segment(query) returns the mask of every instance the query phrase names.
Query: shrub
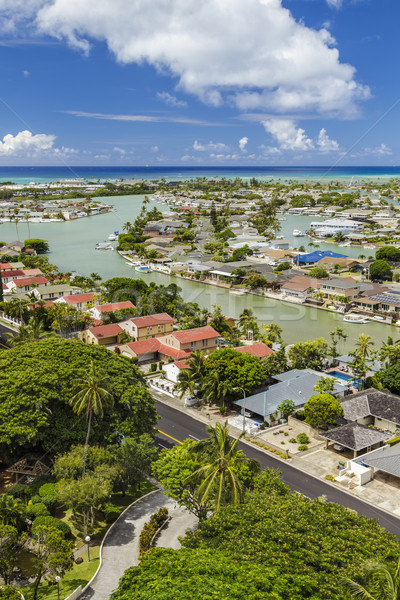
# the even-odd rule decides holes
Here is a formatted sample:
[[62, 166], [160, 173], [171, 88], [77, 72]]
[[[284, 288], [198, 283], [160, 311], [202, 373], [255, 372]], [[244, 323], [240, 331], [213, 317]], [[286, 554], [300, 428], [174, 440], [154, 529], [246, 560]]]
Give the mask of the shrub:
[[154, 372], [157, 371], [157, 363], [151, 363], [150, 370], [150, 372]]
[[289, 436], [289, 433], [288, 432], [284, 432], [284, 436], [287, 436], [285, 437]]
[[71, 537], [71, 530], [69, 524], [57, 518], [50, 516], [39, 516], [35, 518], [32, 527], [32, 534], [34, 534], [38, 527], [44, 526], [47, 527], [54, 527], [62, 533], [64, 537]]
[[121, 514], [121, 510], [118, 506], [111, 504], [107, 504], [104, 508], [103, 510], [106, 523], [111, 523], [115, 521], [119, 516]]
[[56, 497], [52, 495], [47, 495], [49, 496], [45, 496], [41, 497], [41, 501], [46, 507], [51, 514], [53, 514], [54, 513], [57, 506], [57, 501]]
[[279, 442], [283, 445], [286, 443], [283, 441]]
[[335, 481], [335, 476], [330, 474], [327, 474], [325, 477], [326, 480], [331, 481]]
[[293, 437], [289, 439], [289, 443], [297, 443], [297, 442], [296, 438], [293, 438]]
[[152, 514], [149, 522], [145, 523], [140, 535], [139, 540], [139, 555], [141, 556], [151, 548], [151, 542], [153, 537], [157, 531], [166, 520], [168, 516], [168, 509], [164, 507], [159, 509], [156, 513]]
[[304, 421], [305, 419], [305, 414], [303, 409], [299, 409], [295, 414], [295, 417], [299, 420]]
[[15, 484], [13, 485], [8, 487], [5, 492], [7, 495], [11, 495], [15, 498], [19, 498], [24, 499], [28, 498], [32, 495], [31, 490], [31, 489], [28, 485], [24, 484]]
[[56, 483], [47, 483], [42, 485], [39, 489], [39, 496], [44, 497], [52, 496], [56, 497], [55, 496]]
[[299, 433], [296, 438], [298, 443], [301, 444], [308, 444], [310, 440], [309, 439], [306, 433]]
[[308, 448], [307, 444], [300, 444], [298, 447], [298, 451], [304, 451], [308, 450]]
[[0, 588], [0, 600], [21, 600], [21, 595], [19, 591], [10, 585], [6, 585], [1, 587]]
[[36, 495], [32, 496], [31, 500], [32, 504], [35, 504], [42, 503], [42, 499], [39, 495]]
[[219, 411], [221, 415], [224, 415], [226, 412], [226, 408], [224, 407], [219, 407]]
[[43, 516], [50, 516], [49, 512], [47, 508], [44, 503], [38, 502], [40, 503], [33, 504], [29, 506], [27, 511], [29, 515], [35, 519], [36, 517]]

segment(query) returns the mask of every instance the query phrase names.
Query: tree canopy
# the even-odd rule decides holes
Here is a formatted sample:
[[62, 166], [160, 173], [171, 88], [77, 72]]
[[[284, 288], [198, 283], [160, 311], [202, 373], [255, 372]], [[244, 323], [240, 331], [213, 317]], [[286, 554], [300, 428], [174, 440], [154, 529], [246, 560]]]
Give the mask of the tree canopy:
[[389, 264], [384, 260], [377, 260], [370, 264], [369, 272], [371, 280], [376, 279], [391, 280], [393, 276], [393, 272]]
[[267, 372], [266, 363], [262, 361], [258, 358], [245, 353], [241, 353], [231, 348], [215, 350], [210, 356], [205, 359], [205, 365], [206, 375], [212, 371], [217, 371], [225, 380], [230, 382], [233, 387], [243, 387], [247, 393], [261, 386], [267, 378]]
[[326, 429], [335, 425], [338, 418], [344, 415], [342, 406], [332, 395], [325, 393], [319, 393], [310, 397], [304, 407], [304, 411], [307, 423], [314, 427], [319, 427]]
[[156, 413], [153, 400], [143, 382], [142, 376], [129, 359], [114, 355], [104, 348], [88, 345], [76, 340], [50, 339], [22, 345], [0, 353], [0, 429], [2, 433], [0, 441], [0, 454], [8, 460], [29, 450], [42, 449], [53, 453], [66, 451], [74, 444], [83, 443], [87, 427], [85, 419], [74, 414], [69, 402], [73, 394], [72, 382], [91, 361], [110, 378], [110, 390], [115, 403], [105, 410], [105, 416], [101, 421], [94, 418], [92, 426], [91, 442], [101, 444], [119, 441], [120, 436], [127, 435], [136, 436], [145, 433], [151, 433], [156, 422]]

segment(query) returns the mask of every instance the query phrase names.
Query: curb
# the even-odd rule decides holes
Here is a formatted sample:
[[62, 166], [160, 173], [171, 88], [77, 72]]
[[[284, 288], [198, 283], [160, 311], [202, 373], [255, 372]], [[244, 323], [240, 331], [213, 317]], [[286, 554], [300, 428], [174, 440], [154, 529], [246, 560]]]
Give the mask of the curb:
[[160, 491], [162, 489], [160, 488], [152, 491], [139, 498], [126, 507], [122, 513], [119, 516], [116, 521], [114, 521], [106, 532], [103, 538], [100, 546], [99, 555], [99, 565], [95, 573], [89, 582], [85, 586], [82, 590], [82, 595], [89, 588], [96, 578], [101, 568], [103, 563], [102, 554], [104, 544], [109, 534], [113, 528], [128, 510], [141, 500], [148, 497], [153, 494]]
[[[367, 506], [371, 506], [392, 517], [400, 519], [399, 515], [388, 510], [372, 502], [368, 502], [359, 497], [327, 480], [318, 477], [304, 470], [290, 462], [290, 459], [283, 459], [275, 455], [272, 455], [261, 448], [255, 447], [256, 446], [243, 438], [241, 441], [242, 442], [255, 450], [258, 450], [271, 458], [275, 459], [305, 475], [309, 476], [318, 481], [322, 482], [336, 490], [346, 494], [350, 497], [358, 500]], [[210, 421], [205, 421], [198, 417], [188, 413], [187, 409], [176, 408], [166, 401], [160, 400], [157, 398], [158, 401], [195, 419], [198, 421], [205, 423], [210, 423]], [[234, 434], [232, 437], [238, 438]]]

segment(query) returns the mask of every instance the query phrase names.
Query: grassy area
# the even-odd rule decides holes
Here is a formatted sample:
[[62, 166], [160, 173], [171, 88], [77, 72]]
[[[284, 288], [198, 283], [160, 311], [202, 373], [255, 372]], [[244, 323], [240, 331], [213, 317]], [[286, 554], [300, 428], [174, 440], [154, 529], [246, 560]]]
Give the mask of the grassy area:
[[[87, 551], [82, 555], [83, 563], [74, 565], [70, 572], [66, 573], [60, 582], [60, 600], [68, 597], [80, 584], [83, 588], [94, 575], [99, 565], [99, 546], [90, 549], [90, 562], [87, 561]], [[50, 585], [46, 582], [42, 582], [39, 587], [38, 594], [38, 600], [58, 600], [58, 594], [57, 585]], [[33, 586], [29, 585], [21, 590], [26, 600], [31, 600], [33, 596]]]

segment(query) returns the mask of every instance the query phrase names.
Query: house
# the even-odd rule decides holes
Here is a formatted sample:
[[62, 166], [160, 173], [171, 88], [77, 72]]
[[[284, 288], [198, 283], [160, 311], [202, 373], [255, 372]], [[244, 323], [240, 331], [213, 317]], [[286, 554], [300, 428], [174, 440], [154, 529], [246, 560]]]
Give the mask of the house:
[[136, 307], [129, 301], [124, 301], [122, 302], [112, 303], [94, 306], [93, 308], [90, 308], [89, 312], [95, 319], [100, 320], [104, 318], [106, 314], [111, 312], [116, 313], [124, 310], [124, 314], [134, 315]]
[[330, 443], [353, 451], [353, 456], [356, 457], [359, 453], [372, 451], [370, 450], [381, 447], [383, 443], [390, 439], [391, 435], [373, 428], [362, 425], [352, 422], [319, 434], [326, 439], [326, 448], [328, 448]]
[[87, 309], [90, 304], [94, 299], [96, 295], [95, 293], [88, 293], [84, 294], [76, 294], [59, 298], [54, 301], [56, 303], [62, 303], [74, 307], [79, 310], [83, 311]]
[[354, 394], [345, 398], [341, 403], [344, 413], [344, 417], [347, 421], [356, 422], [361, 425], [370, 426], [384, 430], [392, 434], [396, 432], [400, 427], [400, 397], [385, 391], [371, 388]]
[[286, 239], [273, 239], [275, 240], [270, 240], [269, 245], [271, 249], [276, 250], [280, 249], [281, 250], [289, 250], [291, 247], [290, 241]]
[[124, 335], [124, 331], [119, 324], [106, 324], [108, 325], [95, 326], [80, 332], [78, 335], [82, 341], [88, 344], [108, 346], [106, 345], [120, 344], [121, 339]]
[[350, 258], [339, 258], [329, 257], [325, 256], [315, 264], [329, 271], [335, 270], [341, 272], [349, 271], [349, 269], [360, 272], [364, 270], [364, 265], [360, 261]]
[[243, 354], [248, 354], [255, 357], [260, 358], [266, 358], [272, 354], [274, 354], [274, 351], [272, 349], [262, 342], [256, 342], [256, 343], [249, 345], [233, 348], [237, 351]]
[[343, 278], [343, 279], [335, 278], [337, 279], [321, 280], [320, 291], [324, 293], [328, 298], [332, 296], [337, 296], [344, 297], [348, 298], [348, 301], [352, 301], [358, 297], [360, 293], [360, 283], [356, 282], [353, 280]]
[[[314, 387], [321, 377], [327, 376], [311, 369], [298, 370], [294, 369], [273, 377], [279, 382], [270, 386], [264, 391], [234, 402], [234, 404], [244, 410], [252, 413], [255, 417], [271, 424], [283, 416], [278, 410], [278, 406], [285, 400], [292, 400], [297, 408], [302, 407], [315, 392]], [[337, 397], [342, 396], [347, 393], [347, 386], [334, 379], [335, 384], [332, 394]]]
[[163, 365], [163, 369], [165, 372], [166, 379], [176, 384], [178, 382], [178, 378], [180, 373], [183, 369], [188, 368], [188, 364], [187, 360], [183, 359], [174, 362]]
[[321, 259], [325, 257], [340, 258], [347, 258], [346, 256], [332, 251], [322, 251], [318, 250], [310, 253], [305, 253], [296, 255], [293, 259], [294, 263], [300, 266], [313, 266], [318, 263]]
[[23, 263], [21, 262], [16, 262], [12, 263], [0, 263], [0, 270], [2, 274], [4, 277], [4, 273], [9, 271], [16, 270], [23, 270], [25, 267]]
[[40, 286], [47, 286], [50, 284], [50, 280], [43, 276], [37, 276], [39, 277], [23, 278], [14, 279], [5, 284], [7, 285], [8, 293], [12, 293], [13, 290], [24, 291], [30, 291], [32, 288]]
[[304, 302], [316, 289], [319, 289], [321, 281], [315, 278], [300, 275], [296, 275], [289, 280], [281, 285], [281, 289], [283, 293], [290, 296], [294, 296], [300, 299]]
[[[220, 335], [213, 328], [208, 326], [188, 330], [176, 331], [160, 337], [154, 337], [149, 339], [145, 339], [121, 345], [117, 351], [123, 355], [138, 360], [138, 364], [150, 361], [169, 361], [172, 359], [175, 361], [188, 358], [194, 350], [203, 350], [209, 353], [217, 348], [217, 341]], [[123, 327], [125, 323], [119, 323]]]
[[124, 322], [122, 326], [129, 335], [135, 338], [136, 342], [145, 339], [163, 336], [173, 331], [173, 326], [175, 319], [166, 313], [160, 313], [139, 317], [135, 317]]
[[71, 295], [79, 289], [68, 284], [50, 284], [48, 285], [40, 285], [32, 289], [32, 293], [35, 294], [38, 299], [45, 300], [54, 300], [58, 298]]
[[1, 271], [1, 276], [3, 284], [7, 284], [13, 280], [18, 278], [22, 278], [24, 275], [24, 271], [21, 269], [10, 270], [12, 269], [5, 271]]
[[[354, 361], [354, 357], [349, 355], [344, 355], [333, 358], [333, 364], [343, 371], [347, 371], [351, 370], [350, 364]], [[368, 370], [365, 376], [370, 377], [381, 371], [382, 367], [382, 363], [376, 359], [371, 361], [367, 362], [368, 366]]]
[[24, 244], [22, 242], [18, 241], [14, 241], [7, 244], [5, 245], [0, 248], [0, 253], [6, 255], [8, 254], [11, 255], [10, 252], [11, 251], [18, 254], [21, 253], [24, 248]]
[[356, 220], [344, 219], [337, 219], [333, 218], [325, 221], [319, 222], [311, 222], [310, 227], [316, 237], [331, 237], [335, 236], [339, 232], [344, 234], [349, 233], [360, 230], [364, 224]]

